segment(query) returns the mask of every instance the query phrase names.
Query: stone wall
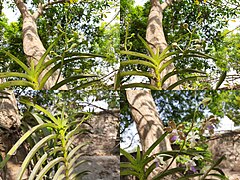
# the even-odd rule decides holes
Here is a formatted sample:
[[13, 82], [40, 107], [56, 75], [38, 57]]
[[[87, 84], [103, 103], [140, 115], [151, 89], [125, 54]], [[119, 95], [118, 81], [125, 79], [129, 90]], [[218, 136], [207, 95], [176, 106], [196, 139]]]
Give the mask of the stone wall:
[[220, 166], [223, 170], [228, 176], [230, 180], [240, 180], [240, 130], [235, 130], [233, 131], [225, 131], [221, 133], [217, 133], [209, 138], [208, 142], [209, 148], [213, 155], [214, 160], [220, 159], [219, 158], [223, 155], [225, 155], [226, 159], [221, 162]]
[[79, 169], [80, 171], [89, 170], [92, 172], [88, 175], [83, 177], [83, 180], [90, 180], [94, 179], [101, 180], [120, 180], [120, 168], [119, 145], [119, 135], [118, 131], [119, 125], [119, 110], [108, 112], [102, 112], [98, 113], [91, 118], [88, 122], [92, 127], [90, 129], [92, 133], [86, 135], [82, 135], [77, 139], [77, 143], [82, 142], [90, 142], [90, 144], [84, 151], [86, 156], [81, 159], [90, 160], [88, 163], [82, 165]]

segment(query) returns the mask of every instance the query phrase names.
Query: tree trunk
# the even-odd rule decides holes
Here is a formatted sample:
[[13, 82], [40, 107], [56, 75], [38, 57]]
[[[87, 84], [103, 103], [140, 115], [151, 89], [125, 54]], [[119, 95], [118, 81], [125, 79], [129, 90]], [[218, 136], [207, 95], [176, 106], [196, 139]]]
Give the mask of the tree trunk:
[[[158, 47], [160, 50], [160, 54], [168, 46], [164, 35], [162, 23], [163, 15], [163, 10], [167, 7], [172, 3], [172, 0], [168, 0], [164, 3], [160, 4], [159, 0], [150, 0], [151, 4], [151, 7], [150, 12], [148, 18], [148, 23], [146, 33], [146, 39], [152, 48], [155, 54]], [[165, 89], [177, 81], [177, 76], [175, 75], [167, 79], [163, 85], [162, 84], [162, 89]], [[174, 70], [174, 66], [175, 65], [171, 64], [168, 67], [163, 70], [160, 76], [162, 78], [168, 73]], [[169, 60], [169, 58], [166, 58], [162, 63], [162, 64]], [[155, 84], [157, 82], [151, 82], [151, 84]], [[155, 74], [154, 72], [151, 73]]]
[[[8, 152], [19, 138], [20, 137], [18, 131], [20, 127], [21, 122], [20, 121], [20, 117], [18, 112], [17, 103], [13, 92], [12, 91], [8, 91], [9, 95], [6, 94], [2, 92], [0, 94], [0, 148], [0, 156], [5, 157], [7, 152]], [[18, 176], [18, 171], [19, 171], [21, 167], [21, 163], [24, 159], [27, 153], [25, 148], [24, 146], [20, 146], [15, 155], [10, 158], [5, 167], [1, 170], [0, 171], [0, 179], [7, 180], [16, 180]], [[27, 177], [28, 172], [26, 171], [23, 177], [23, 179], [27, 179], [28, 175]]]
[[[135, 121], [138, 132], [139, 135], [143, 153], [146, 152], [149, 147], [164, 133], [162, 121], [160, 120], [155, 103], [151, 94], [150, 90], [127, 90], [126, 93], [128, 102], [130, 105], [133, 120]], [[169, 139], [165, 138], [152, 152], [150, 155], [163, 151], [170, 150], [172, 150], [171, 145]], [[151, 178], [158, 173], [163, 170], [164, 167], [160, 168], [156, 168], [154, 172], [150, 175], [149, 179], [153, 179]], [[172, 165], [175, 166], [175, 164]]]
[[[28, 62], [29, 66], [32, 60], [33, 60], [35, 67], [42, 56], [46, 51], [39, 37], [37, 29], [36, 21], [38, 16], [39, 16], [40, 12], [37, 11], [38, 14], [31, 14], [24, 3], [23, 0], [15, 0], [15, 3], [21, 13], [21, 14], [23, 18], [23, 30], [22, 28], [23, 36], [23, 46], [24, 52], [27, 57]], [[55, 72], [47, 81], [45, 85], [44, 84], [44, 89], [48, 90], [49, 89], [56, 83], [58, 76], [58, 72]], [[45, 74], [50, 68], [50, 67], [41, 73], [39, 80], [38, 78], [39, 83]], [[66, 90], [68, 89], [66, 85], [65, 85], [60, 88], [60, 90]], [[46, 56], [45, 62], [50, 60], [50, 56]], [[60, 81], [64, 80], [62, 76], [60, 76], [59, 81]]]

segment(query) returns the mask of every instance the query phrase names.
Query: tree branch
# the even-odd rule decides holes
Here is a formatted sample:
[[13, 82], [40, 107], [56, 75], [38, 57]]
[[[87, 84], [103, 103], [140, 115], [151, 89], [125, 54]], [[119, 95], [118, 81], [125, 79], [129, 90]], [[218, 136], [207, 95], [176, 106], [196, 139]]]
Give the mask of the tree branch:
[[161, 4], [161, 6], [162, 10], [163, 10], [172, 5], [172, 3], [176, 0], [166, 0], [165, 2]]
[[26, 16], [31, 16], [31, 14], [28, 10], [24, 2], [22, 1], [24, 0], [14, 0], [16, 5], [24, 19]]
[[44, 10], [48, 8], [48, 7], [56, 4], [60, 4], [68, 2], [70, 2], [70, 0], [58, 0], [56, 1], [50, 2], [49, 0], [49, 2], [45, 4], [39, 3], [38, 8], [36, 12], [34, 12], [33, 16], [35, 20], [40, 16], [42, 15]]

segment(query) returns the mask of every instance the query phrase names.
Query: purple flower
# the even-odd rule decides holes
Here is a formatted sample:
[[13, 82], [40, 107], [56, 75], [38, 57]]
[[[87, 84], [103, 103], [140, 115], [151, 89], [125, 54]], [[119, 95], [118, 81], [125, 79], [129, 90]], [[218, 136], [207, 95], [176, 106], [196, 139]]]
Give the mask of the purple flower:
[[207, 125], [207, 129], [210, 130], [214, 129], [213, 125]]
[[194, 172], [195, 174], [197, 172], [196, 168], [194, 166], [190, 166], [190, 170]]
[[171, 142], [175, 142], [178, 138], [178, 136], [177, 135], [173, 135], [170, 139]]

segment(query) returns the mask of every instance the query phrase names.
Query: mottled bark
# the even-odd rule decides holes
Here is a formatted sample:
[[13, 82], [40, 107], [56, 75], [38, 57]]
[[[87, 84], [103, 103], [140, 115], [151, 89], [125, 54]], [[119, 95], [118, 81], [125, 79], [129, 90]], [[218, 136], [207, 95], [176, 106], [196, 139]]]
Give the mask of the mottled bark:
[[[142, 147], [142, 151], [144, 152], [164, 133], [163, 129], [163, 125], [162, 122], [159, 117], [158, 111], [150, 91], [148, 90], [127, 90], [126, 93], [128, 102], [130, 105], [133, 120], [135, 121], [139, 136]], [[168, 138], [166, 138], [152, 151], [151, 155], [159, 152], [168, 150], [172, 150], [170, 142]], [[167, 167], [163, 167], [161, 168], [156, 168], [154, 172], [150, 175], [149, 179], [150, 179], [155, 175], [160, 172]], [[175, 163], [173, 163], [173, 166], [175, 166]]]
[[[3, 158], [7, 155], [6, 154], [20, 137], [18, 131], [21, 123], [20, 121], [20, 117], [18, 112], [17, 103], [14, 95], [12, 91], [8, 91], [9, 95], [4, 94], [0, 93], [1, 98], [0, 99], [0, 154]], [[15, 155], [11, 157], [4, 168], [4, 169], [0, 170], [0, 178], [8, 180], [16, 180], [18, 176], [17, 175], [17, 174], [21, 167], [21, 163], [25, 157], [27, 153], [25, 148], [22, 146], [20, 146]], [[28, 172], [26, 171], [24, 176], [23, 179], [27, 179], [27, 176]]]
[[[159, 0], [150, 0], [151, 4], [151, 7], [150, 12], [148, 18], [148, 23], [146, 33], [146, 40], [148, 41], [154, 52], [155, 54], [158, 47], [160, 49], [160, 53], [168, 46], [166, 41], [163, 29], [162, 21], [163, 17], [163, 13], [164, 9], [168, 7], [172, 2], [172, 0], [168, 0], [165, 2], [161, 4], [160, 4]], [[176, 76], [171, 76], [162, 86], [163, 89], [165, 89], [177, 81], [177, 76], [175, 75]], [[161, 73], [161, 78], [165, 76], [168, 73], [174, 70], [174, 66], [175, 65], [171, 64]], [[162, 63], [162, 64], [169, 60], [169, 58], [166, 58]], [[150, 82], [153, 84], [154, 84], [154, 82]]]
[[[30, 13], [23, 1], [24, 0], [15, 0], [15, 3], [21, 13], [21, 14], [23, 18], [23, 30], [22, 28], [23, 36], [23, 46], [24, 52], [27, 57], [28, 63], [29, 64], [33, 61], [35, 66], [46, 51], [46, 50], [43, 45], [38, 34], [36, 22], [36, 20], [42, 13], [44, 5], [40, 4], [39, 3], [39, 7], [37, 11], [33, 14]], [[58, 76], [59, 72], [56, 72], [49, 78], [44, 87], [45, 90], [49, 89], [56, 83]], [[50, 68], [49, 66], [40, 76], [39, 81], [40, 82], [42, 78], [45, 74]], [[64, 90], [68, 90], [67, 86], [63, 86], [59, 89]], [[50, 56], [46, 56], [45, 62], [50, 60]], [[64, 79], [61, 75], [58, 81], [58, 82]]]

